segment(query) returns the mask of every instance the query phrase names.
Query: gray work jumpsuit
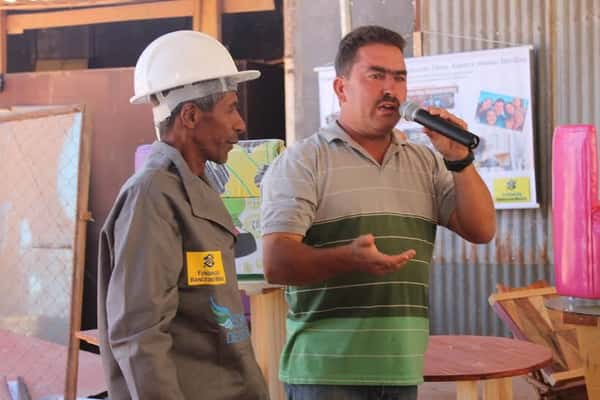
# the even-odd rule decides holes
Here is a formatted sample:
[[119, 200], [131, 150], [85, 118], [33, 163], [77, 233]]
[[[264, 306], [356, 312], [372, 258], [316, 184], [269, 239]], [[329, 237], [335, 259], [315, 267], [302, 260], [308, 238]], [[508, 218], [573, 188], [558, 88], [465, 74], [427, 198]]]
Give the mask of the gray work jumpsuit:
[[152, 400], [203, 399], [223, 399], [258, 400], [268, 399], [267, 389], [254, 357], [238, 289], [234, 261], [235, 230], [232, 221], [219, 196], [206, 181], [193, 174], [178, 151], [165, 143], [155, 141], [143, 169], [130, 178], [122, 188], [100, 234], [98, 276], [98, 319], [101, 353], [111, 400], [132, 399]]

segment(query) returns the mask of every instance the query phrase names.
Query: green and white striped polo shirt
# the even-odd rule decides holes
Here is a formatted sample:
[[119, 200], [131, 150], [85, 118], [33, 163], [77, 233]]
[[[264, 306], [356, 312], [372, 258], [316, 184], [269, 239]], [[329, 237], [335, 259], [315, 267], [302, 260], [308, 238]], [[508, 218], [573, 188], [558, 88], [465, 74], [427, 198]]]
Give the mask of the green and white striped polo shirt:
[[428, 296], [429, 266], [434, 246], [437, 224], [446, 225], [455, 205], [453, 178], [444, 166], [442, 159], [428, 148], [407, 142], [394, 136], [381, 166], [335, 123], [286, 150], [270, 167], [262, 183], [262, 234], [285, 232], [303, 235], [306, 244], [316, 247], [329, 247], [347, 244], [360, 235], [370, 233], [374, 235], [378, 249], [387, 254], [395, 254], [413, 248], [417, 256], [399, 271], [380, 277], [360, 272], [340, 275], [316, 285], [287, 287], [286, 292], [289, 309], [287, 324], [288, 339], [281, 357], [280, 379], [285, 382], [297, 384], [374, 385], [412, 385], [422, 382], [423, 359], [428, 337]]

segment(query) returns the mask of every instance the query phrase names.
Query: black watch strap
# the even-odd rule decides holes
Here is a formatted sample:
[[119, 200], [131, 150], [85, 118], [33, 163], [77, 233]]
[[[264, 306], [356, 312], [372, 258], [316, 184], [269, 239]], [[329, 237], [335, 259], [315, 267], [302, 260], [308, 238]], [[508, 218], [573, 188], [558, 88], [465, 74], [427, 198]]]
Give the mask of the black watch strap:
[[468, 155], [464, 158], [460, 160], [449, 161], [445, 159], [444, 160], [445, 165], [447, 169], [448, 170], [452, 172], [459, 172], [461, 171], [468, 166], [471, 165], [474, 160], [474, 155], [471, 149], [469, 149]]

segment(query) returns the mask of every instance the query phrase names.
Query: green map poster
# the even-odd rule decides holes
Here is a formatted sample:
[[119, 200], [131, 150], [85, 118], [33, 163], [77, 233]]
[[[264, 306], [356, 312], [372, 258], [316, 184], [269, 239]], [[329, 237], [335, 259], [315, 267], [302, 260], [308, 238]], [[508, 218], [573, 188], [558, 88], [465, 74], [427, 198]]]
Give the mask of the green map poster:
[[236, 244], [236, 271], [240, 279], [263, 279], [261, 234], [260, 227], [260, 183], [269, 165], [284, 150], [284, 141], [270, 139], [268, 140], [245, 140], [236, 144], [229, 154], [227, 164], [221, 165], [207, 162], [207, 174], [220, 194], [228, 210], [239, 233]]

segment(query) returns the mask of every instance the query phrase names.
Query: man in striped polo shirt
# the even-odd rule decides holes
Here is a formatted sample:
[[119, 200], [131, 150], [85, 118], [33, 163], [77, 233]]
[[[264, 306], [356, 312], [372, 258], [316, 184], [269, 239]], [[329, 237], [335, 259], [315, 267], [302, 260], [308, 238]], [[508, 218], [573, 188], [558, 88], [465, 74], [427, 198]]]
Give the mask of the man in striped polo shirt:
[[[289, 306], [287, 325], [288, 339], [282, 355], [280, 373], [289, 400], [417, 399], [417, 384], [422, 382], [423, 358], [428, 338], [428, 293], [429, 271], [437, 225], [446, 226], [471, 242], [482, 243], [490, 241], [495, 234], [495, 210], [488, 190], [473, 166], [471, 150], [434, 132], [426, 131], [438, 152], [406, 141], [392, 130], [400, 118], [398, 107], [406, 98], [406, 69], [403, 55], [404, 39], [395, 32], [377, 26], [366, 26], [355, 30], [342, 39], [336, 56], [334, 89], [341, 105], [339, 119], [306, 139], [290, 147], [272, 164], [262, 183], [262, 225], [265, 275], [270, 282], [288, 285], [286, 295]], [[465, 128], [466, 123], [444, 110], [429, 108], [430, 112]]]

